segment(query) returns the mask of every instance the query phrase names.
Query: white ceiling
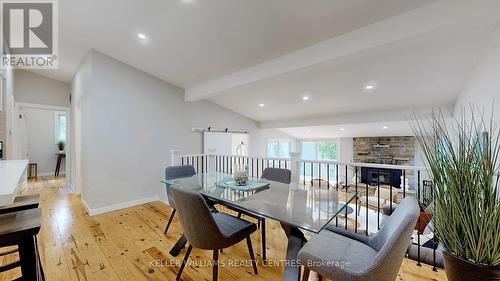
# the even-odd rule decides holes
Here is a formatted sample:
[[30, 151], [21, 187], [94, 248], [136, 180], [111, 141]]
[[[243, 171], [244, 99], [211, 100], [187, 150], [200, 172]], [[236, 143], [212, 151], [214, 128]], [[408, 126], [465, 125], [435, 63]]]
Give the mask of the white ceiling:
[[[49, 77], [69, 82], [89, 49], [94, 49], [187, 90], [185, 100], [207, 99], [258, 121], [263, 128], [278, 128], [298, 138], [325, 138], [368, 135], [405, 135], [411, 133], [403, 117], [411, 109], [453, 105], [455, 101], [500, 19], [500, 0], [269, 0], [265, 1], [245, 0], [105, 0], [65, 0], [59, 2], [59, 69], [34, 71]], [[363, 92], [364, 84], [375, 81], [377, 90], [369, 94]], [[144, 43], [136, 37], [138, 33], [145, 33], [148, 38]], [[301, 99], [305, 94], [311, 98], [305, 102]], [[385, 123], [389, 129], [380, 129]], [[258, 103], [266, 104], [262, 109]]]
[[[374, 48], [291, 72], [265, 79], [227, 90], [209, 99], [214, 102], [263, 123], [281, 120], [297, 120], [325, 116], [337, 116], [345, 114], [361, 114], [373, 111], [391, 111], [406, 108], [420, 108], [453, 104], [489, 39], [496, 22], [489, 22], [477, 24], [453, 26]], [[364, 84], [375, 81], [377, 85], [376, 91], [368, 94], [363, 91]], [[300, 98], [305, 94], [311, 98], [305, 102]], [[260, 102], [266, 105], [259, 108]]]
[[[271, 0], [266, 1], [244, 0], [219, 0], [215, 1], [197, 0], [150, 0], [146, 1], [128, 0], [65, 0], [59, 2], [59, 60], [60, 69], [51, 71], [44, 70], [35, 72], [63, 81], [70, 81], [87, 51], [92, 48], [178, 86], [187, 88], [266, 61], [322, 41], [433, 2], [436, 0]], [[149, 36], [150, 42], [145, 44], [137, 40], [137, 32], [142, 32]]]
[[365, 137], [388, 136], [409, 136], [414, 135], [408, 122], [406, 121], [394, 121], [390, 122], [373, 122], [369, 123], [347, 124], [337, 125], [319, 126], [284, 128], [280, 128], [279, 130], [297, 139], [330, 139], [344, 137]]

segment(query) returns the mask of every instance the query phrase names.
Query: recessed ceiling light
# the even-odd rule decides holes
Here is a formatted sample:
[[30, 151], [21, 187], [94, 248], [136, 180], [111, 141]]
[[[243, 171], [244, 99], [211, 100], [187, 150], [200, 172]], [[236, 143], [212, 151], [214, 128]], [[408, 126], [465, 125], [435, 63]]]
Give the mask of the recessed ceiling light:
[[369, 82], [364, 85], [363, 86], [363, 90], [365, 93], [369, 93], [374, 92], [377, 88], [377, 83], [375, 81], [371, 81]]
[[344, 128], [340, 128], [340, 131], [344, 131], [345, 129]]
[[311, 98], [308, 96], [304, 96], [303, 95], [302, 100], [307, 101]]
[[261, 104], [260, 102], [259, 107], [264, 107], [266, 105], [262, 103]]
[[193, 0], [182, 0], [183, 3], [189, 3], [193, 2]]
[[383, 126], [382, 128], [385, 130], [386, 129], [388, 129], [388, 126]]
[[147, 39], [147, 36], [143, 33], [138, 33], [137, 36], [139, 39], [143, 40]]
[[309, 129], [307, 129], [307, 132], [310, 133], [312, 131]]

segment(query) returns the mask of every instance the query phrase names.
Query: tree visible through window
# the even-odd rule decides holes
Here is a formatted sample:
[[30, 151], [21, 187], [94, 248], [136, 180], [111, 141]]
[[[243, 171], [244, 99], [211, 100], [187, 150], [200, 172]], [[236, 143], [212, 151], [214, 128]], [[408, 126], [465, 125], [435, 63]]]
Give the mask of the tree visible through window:
[[301, 144], [301, 158], [304, 160], [337, 160], [337, 143], [334, 141], [303, 141]]
[[[337, 141], [301, 141], [301, 159], [306, 161], [304, 164], [304, 168], [301, 171], [301, 180], [304, 180], [308, 182], [315, 177], [319, 177], [319, 173], [318, 168], [320, 165], [316, 164], [308, 163], [307, 161], [327, 160], [337, 160]], [[335, 165], [321, 165], [321, 171], [320, 173], [323, 175], [329, 174], [331, 179], [335, 179], [336, 175], [336, 170]], [[315, 170], [314, 175], [312, 174], [312, 170]], [[329, 170], [327, 169], [329, 166]]]
[[322, 142], [318, 142], [318, 149], [319, 155], [318, 160], [333, 160], [337, 159], [337, 151], [336, 142], [330, 141], [320, 141]]

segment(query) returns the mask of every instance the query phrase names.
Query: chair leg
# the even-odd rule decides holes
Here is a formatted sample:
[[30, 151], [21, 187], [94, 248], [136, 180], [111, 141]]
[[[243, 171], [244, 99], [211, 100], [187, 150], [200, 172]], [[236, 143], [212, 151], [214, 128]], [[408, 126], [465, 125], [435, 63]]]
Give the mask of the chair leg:
[[188, 249], [187, 250], [183, 260], [180, 268], [179, 269], [178, 273], [176, 277], [176, 281], [180, 280], [180, 278], [186, 263], [192, 249], [192, 245], [189, 245]]
[[262, 219], [261, 228], [261, 233], [262, 251], [262, 255], [263, 263], [267, 262], [266, 261], [266, 232], [265, 219]]
[[218, 250], [214, 250], [213, 253], [213, 281], [217, 281], [218, 279], [218, 255], [219, 251]]
[[37, 280], [37, 261], [34, 237], [30, 237], [21, 241], [18, 247], [19, 247], [20, 266], [23, 280]]
[[238, 212], [237, 218], [241, 218], [242, 215], [241, 212]]
[[169, 228], [174, 216], [176, 212], [176, 209], [173, 209], [173, 210], [168, 221], [167, 225], [165, 229], [164, 234], [166, 234]]
[[308, 281], [309, 277], [310, 270], [306, 267], [304, 265], [304, 270], [303, 274], [302, 281]]
[[249, 252], [251, 260], [252, 265], [254, 270], [255, 275], [259, 274], [258, 273], [257, 266], [254, 254], [251, 240], [250, 236], [247, 236], [246, 239]]
[[37, 236], [34, 237], [35, 241], [35, 244], [36, 256], [38, 263], [38, 281], [43, 281], [45, 280], [45, 276], [44, 272], [43, 267], [40, 256], [38, 249], [38, 241]]

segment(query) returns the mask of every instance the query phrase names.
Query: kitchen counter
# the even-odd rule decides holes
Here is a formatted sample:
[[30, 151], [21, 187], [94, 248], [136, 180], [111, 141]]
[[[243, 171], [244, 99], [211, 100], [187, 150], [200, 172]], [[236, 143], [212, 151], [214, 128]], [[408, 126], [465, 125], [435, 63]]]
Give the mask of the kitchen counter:
[[13, 203], [20, 186], [26, 179], [26, 173], [28, 162], [28, 160], [0, 160], [0, 206], [4, 206], [9, 205]]

